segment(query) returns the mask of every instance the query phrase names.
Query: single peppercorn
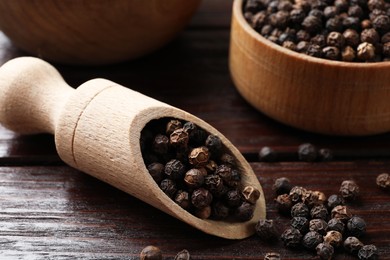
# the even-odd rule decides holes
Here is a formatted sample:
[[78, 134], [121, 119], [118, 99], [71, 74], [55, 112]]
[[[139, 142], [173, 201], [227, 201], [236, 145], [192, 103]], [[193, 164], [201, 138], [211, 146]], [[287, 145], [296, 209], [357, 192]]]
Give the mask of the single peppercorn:
[[347, 17], [343, 19], [342, 20], [342, 24], [344, 29], [349, 29], [360, 30], [360, 19], [356, 17]]
[[281, 260], [280, 254], [275, 252], [268, 252], [270, 253], [266, 253], [264, 257], [264, 260]]
[[375, 49], [374, 45], [371, 44], [366, 42], [364, 42], [360, 44], [359, 45], [357, 48], [357, 56], [360, 60], [365, 61], [371, 61], [375, 56]]
[[189, 163], [195, 167], [202, 167], [206, 165], [208, 163], [210, 156], [208, 148], [204, 146], [203, 146], [201, 147], [200, 147], [192, 149], [188, 156], [189, 162]]
[[341, 54], [342, 60], [343, 61], [350, 62], [354, 61], [356, 57], [356, 53], [354, 49], [350, 46], [346, 46], [343, 50]]
[[301, 233], [302, 234], [306, 234], [308, 232], [309, 228], [309, 220], [307, 218], [303, 217], [293, 217], [290, 222], [290, 226], [293, 228], [298, 229]]
[[238, 188], [239, 184], [240, 184], [241, 176], [240, 172], [236, 169], [232, 169], [231, 174], [230, 180], [226, 182], [226, 185], [232, 188]]
[[329, 196], [327, 200], [327, 205], [330, 210], [337, 206], [342, 205], [344, 204], [344, 200], [340, 195], [336, 194], [333, 194]]
[[339, 206], [335, 206], [331, 211], [331, 217], [334, 218], [340, 219], [342, 221], [346, 223], [352, 216], [352, 215], [348, 207], [343, 205], [337, 205]]
[[180, 161], [176, 159], [171, 159], [165, 166], [165, 167], [164, 171], [167, 176], [172, 179], [175, 180], [183, 178], [185, 171], [185, 165]]
[[219, 166], [218, 166], [215, 172], [215, 174], [219, 175], [224, 182], [229, 182], [231, 180], [232, 174], [232, 168], [226, 165], [221, 165]]
[[278, 195], [288, 193], [290, 192], [292, 187], [291, 183], [289, 179], [285, 177], [281, 177], [276, 179], [272, 187], [272, 188], [275, 192]]
[[189, 135], [188, 134], [183, 128], [180, 128], [173, 131], [170, 136], [170, 144], [175, 147], [182, 149], [184, 149], [187, 147], [189, 139]]
[[383, 48], [382, 53], [384, 57], [389, 58], [390, 58], [390, 42], [387, 42], [383, 44]]
[[332, 161], [333, 157], [333, 151], [330, 149], [326, 148], [322, 148], [318, 150], [318, 157], [320, 161], [327, 162]]
[[306, 16], [301, 24], [306, 31], [313, 35], [320, 32], [322, 28], [322, 23], [321, 19], [315, 16], [309, 15], [311, 16]]
[[185, 173], [184, 180], [185, 184], [190, 188], [197, 188], [203, 185], [205, 176], [203, 174], [199, 169], [194, 168], [192, 169], [191, 169]]
[[171, 120], [167, 123], [166, 128], [166, 134], [169, 136], [176, 130], [182, 127], [182, 123], [178, 120], [175, 119]]
[[345, 250], [349, 253], [355, 255], [357, 255], [359, 250], [363, 247], [363, 243], [357, 238], [355, 237], [347, 237], [344, 241], [343, 245]]
[[258, 154], [259, 161], [272, 162], [276, 161], [277, 159], [277, 153], [271, 147], [265, 146], [263, 147], [262, 147]]
[[364, 29], [372, 28], [372, 24], [371, 20], [367, 19], [365, 19], [361, 21], [361, 29], [365, 30]]
[[302, 235], [299, 231], [299, 230], [292, 228], [288, 228], [282, 233], [281, 238], [281, 239], [286, 247], [291, 248], [296, 248], [300, 246], [301, 245]]
[[343, 234], [345, 229], [345, 225], [341, 220], [336, 218], [333, 218], [329, 220], [327, 224], [327, 231], [331, 231], [332, 230], [337, 231]]
[[255, 226], [255, 230], [256, 234], [260, 237], [261, 240], [266, 241], [275, 241], [278, 237], [278, 232], [273, 220], [267, 219], [262, 219], [258, 221]]
[[354, 180], [346, 180], [341, 183], [340, 190], [339, 190], [342, 197], [347, 200], [355, 200], [359, 195], [359, 191], [360, 193], [359, 187]]
[[140, 253], [140, 259], [143, 260], [161, 260], [163, 259], [161, 250], [157, 247], [153, 246], [150, 245], [142, 249], [142, 250]]
[[220, 164], [224, 164], [228, 166], [232, 167], [236, 165], [236, 161], [234, 157], [231, 155], [227, 153], [223, 153], [220, 157], [219, 159], [220, 163]]
[[326, 46], [326, 38], [325, 36], [321, 34], [318, 34], [316, 35], [310, 39], [310, 43], [314, 45], [318, 45], [321, 49], [322, 48]]
[[361, 42], [367, 42], [375, 45], [377, 43], [380, 41], [380, 36], [376, 29], [372, 28], [368, 28], [370, 29], [365, 29], [361, 32], [360, 37]]
[[302, 245], [306, 248], [310, 250], [314, 250], [317, 246], [319, 244], [323, 242], [323, 238], [322, 235], [315, 231], [310, 231], [304, 235], [302, 241]]
[[253, 216], [254, 212], [254, 205], [251, 204], [246, 202], [243, 202], [239, 207], [238, 206], [234, 212], [234, 214], [237, 220], [242, 221], [242, 222], [250, 220]]
[[242, 200], [241, 195], [239, 191], [234, 189], [235, 190], [230, 190], [226, 193], [225, 197], [225, 201], [228, 206], [231, 207], [237, 207], [241, 204]]
[[176, 255], [174, 259], [175, 260], [191, 260], [191, 256], [188, 250], [184, 249], [182, 250], [176, 254]]
[[337, 32], [341, 32], [343, 29], [343, 25], [342, 20], [339, 16], [335, 16], [328, 19], [325, 24], [325, 28], [329, 31]]
[[336, 248], [341, 246], [343, 242], [343, 237], [341, 233], [337, 231], [333, 230], [329, 231], [328, 231], [324, 237], [324, 242], [329, 244]]
[[306, 52], [310, 45], [307, 41], [301, 41], [297, 44], [296, 49], [296, 51], [300, 53], [306, 53]]
[[164, 171], [165, 167], [163, 164], [156, 162], [152, 163], [147, 166], [147, 169], [152, 178], [156, 181], [155, 182], [159, 184], [162, 180], [164, 177]]
[[176, 195], [174, 199], [174, 200], [178, 205], [184, 209], [189, 209], [190, 207], [191, 201], [190, 203], [189, 193], [186, 191], [180, 190], [178, 191], [177, 191]]
[[252, 186], [246, 186], [242, 191], [242, 195], [245, 201], [251, 204], [255, 204], [256, 202], [260, 197], [260, 191], [254, 187]]
[[368, 0], [367, 5], [368, 9], [371, 11], [375, 10], [373, 9], [384, 10], [385, 6], [385, 2], [382, 0]]
[[355, 237], [359, 237], [363, 236], [366, 230], [366, 223], [361, 217], [355, 216], [353, 216], [348, 220], [347, 225], [348, 234]]
[[267, 21], [268, 16], [266, 11], [262, 11], [257, 13], [251, 17], [251, 26], [257, 31], [261, 30], [261, 29], [265, 24]]
[[317, 157], [317, 150], [315, 146], [309, 143], [305, 143], [298, 146], [298, 154], [299, 160], [309, 162], [315, 161]]
[[372, 25], [376, 30], [382, 34], [387, 33], [390, 29], [390, 17], [384, 14], [376, 17], [372, 21]]
[[362, 19], [364, 15], [364, 11], [363, 11], [362, 7], [361, 7], [358, 5], [351, 5], [350, 7], [349, 5], [348, 11], [349, 12], [347, 12], [349, 16], [356, 17], [360, 19]]
[[223, 146], [222, 147], [222, 142], [220, 138], [218, 136], [214, 135], [209, 135], [206, 140], [205, 143], [205, 145], [209, 150], [213, 156], [219, 156]]
[[385, 44], [386, 43], [390, 42], [390, 32], [387, 33], [382, 35], [381, 39], [381, 43]]
[[323, 235], [327, 234], [326, 233], [327, 227], [327, 222], [322, 219], [311, 219], [309, 222], [309, 230], [311, 231], [315, 231]]
[[290, 22], [294, 24], [301, 24], [306, 16], [306, 15], [303, 9], [292, 9], [289, 16], [290, 18]]
[[194, 191], [191, 196], [191, 201], [194, 206], [199, 209], [206, 207], [210, 205], [213, 199], [213, 197], [211, 193], [206, 189], [202, 188], [201, 188], [194, 190]]
[[360, 260], [375, 260], [379, 259], [378, 251], [375, 245], [364, 245], [358, 252], [358, 256]]
[[354, 47], [354, 48], [358, 46], [360, 42], [360, 38], [359, 34], [356, 30], [350, 29], [348, 29], [343, 32], [343, 36], [345, 40], [345, 44], [349, 46]]
[[323, 13], [325, 18], [327, 19], [331, 18], [335, 16], [339, 13], [339, 10], [334, 6], [333, 6], [330, 5], [325, 7]]
[[320, 205], [315, 206], [310, 210], [310, 214], [311, 218], [316, 219], [314, 218], [320, 219], [327, 220], [329, 215], [327, 208], [322, 204]]
[[329, 33], [326, 39], [326, 41], [329, 46], [333, 46], [339, 48], [339, 49], [344, 47], [345, 43], [345, 39], [343, 35], [339, 32], [336, 32], [334, 31]]
[[212, 210], [210, 205], [200, 208], [196, 208], [194, 211], [194, 215], [199, 218], [202, 219], [208, 219], [211, 215], [211, 210]]
[[336, 47], [332, 46], [328, 46], [322, 49], [322, 56], [323, 58], [331, 60], [339, 60], [340, 58], [340, 50]]
[[383, 189], [388, 190], [390, 189], [390, 175], [387, 173], [383, 173], [379, 175], [378, 175], [376, 179], [376, 185]]
[[289, 195], [291, 199], [291, 200], [294, 204], [300, 202], [302, 202], [304, 196], [307, 191], [306, 189], [300, 186], [295, 186], [291, 188]]
[[167, 154], [169, 149], [169, 139], [168, 137], [164, 135], [159, 134], [154, 138], [153, 145], [153, 151], [158, 154]]
[[177, 190], [176, 184], [173, 180], [169, 179], [163, 179], [160, 184], [160, 188], [168, 197], [173, 198]]
[[309, 209], [304, 203], [300, 202], [292, 206], [291, 211], [291, 216], [294, 217], [304, 217], [308, 218], [310, 216]]
[[317, 257], [318, 255], [321, 260], [329, 260], [333, 258], [334, 250], [334, 248], [330, 245], [326, 243], [321, 243], [317, 245], [316, 249]]
[[293, 204], [289, 195], [287, 194], [283, 194], [279, 195], [275, 198], [276, 206], [278, 210], [281, 214], [285, 214], [285, 215], [289, 214], [290, 216], [291, 209]]
[[204, 182], [205, 186], [211, 193], [217, 197], [220, 197], [224, 195], [227, 191], [226, 187], [224, 185], [222, 180], [219, 175], [214, 174], [209, 175], [205, 176]]
[[320, 46], [315, 44], [310, 44], [306, 50], [305, 53], [306, 54], [313, 57], [321, 58], [322, 56], [322, 50]]
[[225, 204], [220, 201], [217, 201], [217, 202], [211, 205], [211, 215], [213, 219], [220, 220], [227, 218], [229, 215], [229, 209]]

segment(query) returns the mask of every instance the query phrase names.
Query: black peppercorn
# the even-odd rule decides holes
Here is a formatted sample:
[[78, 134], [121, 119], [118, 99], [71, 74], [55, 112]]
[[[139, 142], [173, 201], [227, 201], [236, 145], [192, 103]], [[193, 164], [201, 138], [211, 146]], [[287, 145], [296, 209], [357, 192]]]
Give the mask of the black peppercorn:
[[354, 180], [346, 180], [341, 183], [340, 190], [339, 190], [342, 197], [347, 200], [353, 200], [357, 198], [359, 194], [359, 187]]
[[176, 159], [171, 159], [165, 166], [165, 167], [164, 171], [167, 176], [172, 179], [175, 180], [182, 178], [183, 178], [186, 169], [182, 162]]
[[329, 231], [328, 231], [324, 237], [324, 242], [329, 244], [336, 248], [341, 246], [343, 242], [343, 237], [341, 233], [337, 231], [333, 230]]
[[175, 119], [171, 120], [167, 123], [166, 128], [166, 134], [169, 136], [176, 130], [182, 127], [182, 123], [178, 120]]
[[316, 160], [317, 156], [317, 150], [315, 146], [309, 143], [303, 143], [305, 144], [301, 144], [298, 148], [298, 156], [301, 161], [311, 162]]
[[258, 221], [255, 226], [255, 231], [256, 233], [260, 238], [261, 239], [265, 241], [273, 241], [277, 239], [279, 235], [278, 236], [278, 232], [274, 224], [274, 221], [272, 220], [262, 219]]
[[190, 202], [189, 193], [186, 191], [181, 190], [177, 191], [174, 201], [180, 206], [185, 209], [189, 209], [190, 207]]
[[333, 6], [330, 5], [325, 7], [323, 13], [324, 13], [324, 17], [327, 19], [331, 18], [335, 16], [339, 13], [338, 9], [334, 6]]
[[210, 205], [213, 199], [213, 197], [212, 195], [208, 190], [203, 188], [195, 189], [191, 196], [191, 201], [192, 203], [195, 207], [200, 209], [206, 207]]
[[176, 184], [173, 180], [169, 179], [163, 179], [160, 184], [160, 188], [168, 197], [173, 198], [177, 190]]
[[343, 61], [350, 62], [354, 61], [356, 57], [356, 53], [354, 49], [350, 46], [346, 46], [343, 50], [341, 54], [342, 60]]
[[294, 24], [301, 24], [306, 16], [304, 10], [300, 9], [292, 9], [290, 12], [290, 22]]
[[379, 175], [378, 175], [376, 179], [376, 184], [381, 188], [386, 190], [390, 189], [390, 175], [387, 173], [383, 173]]
[[309, 48], [310, 44], [309, 42], [305, 41], [301, 41], [297, 44], [296, 49], [296, 51], [300, 53], [306, 53], [308, 48]]
[[390, 42], [390, 32], [389, 32], [385, 34], [383, 35], [382, 35], [381, 39], [381, 43], [385, 44], [386, 43]]
[[299, 231], [299, 230], [292, 228], [288, 228], [282, 233], [281, 238], [281, 239], [286, 247], [291, 248], [296, 248], [300, 246], [302, 238], [302, 234]]
[[313, 57], [321, 58], [322, 56], [322, 50], [320, 46], [315, 44], [310, 44], [306, 50], [305, 53], [306, 54]]
[[322, 56], [323, 58], [331, 60], [339, 60], [340, 58], [340, 52], [339, 48], [332, 46], [328, 46], [322, 49]]
[[268, 16], [266, 11], [262, 11], [257, 13], [251, 17], [251, 26], [257, 31], [261, 30], [261, 29], [265, 24], [267, 21]]
[[189, 162], [191, 164], [195, 167], [202, 167], [206, 165], [208, 163], [210, 156], [208, 148], [204, 146], [203, 146], [201, 147], [200, 147], [192, 149], [188, 156]]
[[232, 168], [226, 165], [221, 165], [219, 166], [218, 166], [215, 172], [218, 176], [219, 175], [224, 182], [229, 182], [231, 180], [232, 174]]
[[254, 205], [251, 204], [246, 202], [243, 202], [239, 207], [238, 206], [234, 212], [234, 214], [237, 220], [242, 221], [246, 221], [250, 220], [253, 216], [254, 212]]
[[279, 2], [278, 6], [278, 10], [281, 11], [291, 11], [293, 8], [293, 6], [291, 2], [289, 1], [283, 0]]
[[364, 245], [358, 252], [358, 256], [360, 260], [375, 260], [379, 259], [378, 251], [375, 245]]
[[204, 174], [198, 169], [194, 168], [192, 169], [191, 169], [185, 173], [184, 180], [185, 184], [190, 188], [197, 188], [203, 185], [204, 181]]
[[363, 236], [366, 230], [366, 223], [361, 217], [355, 216], [353, 216], [348, 220], [347, 225], [348, 234], [355, 237], [359, 237]]
[[279, 177], [281, 178], [277, 178], [274, 183], [272, 189], [274, 190], [277, 195], [288, 193], [291, 191], [292, 186], [289, 179], [285, 177]]
[[344, 31], [343, 34], [345, 40], [345, 44], [349, 46], [354, 47], [354, 48], [358, 46], [360, 42], [360, 38], [358, 32], [356, 30], [350, 29], [348, 29]]
[[208, 219], [211, 215], [211, 206], [209, 205], [201, 208], [196, 208], [194, 211], [194, 215], [201, 219]]
[[328, 34], [326, 41], [329, 46], [333, 46], [339, 48], [339, 49], [344, 47], [345, 41], [344, 35], [339, 32], [335, 32], [333, 31]]
[[330, 18], [326, 21], [325, 28], [329, 31], [341, 32], [343, 29], [343, 21], [339, 16], [335, 16]]
[[364, 42], [360, 44], [359, 45], [357, 48], [357, 56], [360, 60], [365, 61], [372, 61], [375, 56], [375, 49], [374, 45], [371, 44], [366, 42]]
[[185, 249], [181, 251], [177, 253], [177, 254], [174, 259], [175, 260], [191, 260], [191, 256], [188, 250]]
[[326, 46], [326, 38], [325, 36], [321, 34], [318, 34], [314, 36], [310, 39], [310, 43], [316, 45], [320, 46], [322, 48]]
[[188, 133], [182, 128], [180, 128], [175, 130], [174, 130], [170, 136], [170, 143], [171, 145], [181, 149], [185, 149], [187, 147], [189, 139]]
[[273, 162], [277, 160], [277, 154], [271, 147], [265, 146], [264, 147], [263, 146], [259, 152], [258, 157], [260, 161], [271, 162]]
[[324, 193], [319, 191], [314, 191], [308, 190], [302, 195], [302, 199], [305, 204], [310, 208], [311, 208], [318, 205], [323, 205], [326, 201], [327, 199]]
[[349, 5], [348, 11], [349, 12], [347, 12], [349, 16], [356, 17], [360, 19], [363, 18], [364, 14], [363, 8], [358, 5], [351, 5], [350, 7]]
[[293, 203], [302, 202], [304, 196], [307, 191], [306, 189], [300, 186], [295, 186], [291, 188], [289, 195]]
[[310, 231], [304, 235], [302, 241], [302, 245], [306, 248], [310, 250], [314, 250], [317, 246], [319, 244], [323, 242], [323, 238], [322, 235], [315, 231]]
[[144, 248], [143, 248], [140, 254], [140, 259], [143, 260], [161, 260], [163, 259], [161, 250], [157, 247], [153, 246], [148, 246]]
[[230, 181], [228, 181], [227, 180], [226, 185], [232, 188], [237, 188], [239, 186], [241, 178], [241, 176], [240, 172], [236, 169], [232, 169], [231, 174]]
[[322, 23], [321, 19], [315, 16], [306, 16], [301, 25], [305, 28], [306, 31], [313, 35], [320, 32], [322, 28]]
[[291, 212], [291, 216], [294, 217], [304, 217], [308, 218], [310, 216], [309, 209], [304, 203], [300, 202], [298, 203], [296, 203], [293, 207], [292, 205]]
[[340, 195], [336, 194], [333, 194], [329, 196], [327, 200], [327, 205], [329, 209], [333, 209], [335, 207], [339, 205], [343, 205], [344, 204], [344, 200]]
[[367, 2], [367, 6], [370, 11], [373, 11], [374, 9], [383, 10], [385, 9], [385, 1], [383, 0], [370, 0]]
[[320, 205], [315, 206], [310, 210], [310, 214], [311, 218], [316, 219], [314, 218], [320, 219], [327, 220], [329, 215], [328, 212], [327, 208], [323, 205], [322, 204]]
[[365, 29], [361, 32], [360, 37], [361, 42], [367, 42], [375, 45], [375, 44], [379, 42], [380, 38], [380, 36], [378, 32], [373, 28], [368, 28], [370, 29]]
[[303, 234], [307, 233], [309, 229], [309, 220], [307, 218], [303, 217], [294, 217], [291, 219], [290, 226], [293, 228], [297, 229]]
[[213, 156], [219, 156], [222, 149], [222, 143], [221, 139], [217, 136], [213, 135], [209, 135], [206, 140], [205, 143], [206, 147], [208, 148], [212, 155]]
[[352, 217], [352, 215], [347, 206], [341, 205], [337, 205], [339, 206], [335, 206], [331, 211], [331, 217], [334, 218], [340, 219], [341, 221], [346, 222]]
[[153, 151], [158, 154], [167, 154], [169, 149], [169, 139], [168, 137], [164, 135], [159, 134], [154, 138], [153, 145]]
[[230, 190], [226, 193], [225, 198], [225, 200], [226, 204], [230, 207], [237, 207], [241, 204], [242, 200], [240, 192], [236, 190]]
[[327, 162], [331, 161], [333, 158], [333, 151], [331, 149], [325, 148], [321, 148], [318, 152], [318, 157], [320, 161]]
[[344, 233], [345, 228], [345, 224], [339, 219], [335, 218], [333, 218], [329, 220], [327, 224], [327, 231], [331, 231], [332, 230], [337, 231], [341, 233]]
[[251, 204], [255, 204], [258, 199], [260, 198], [260, 191], [252, 186], [245, 186], [242, 191], [242, 195], [245, 201]]
[[387, 15], [380, 15], [373, 19], [372, 22], [372, 26], [379, 32], [383, 34], [389, 32], [390, 28], [390, 17]]
[[388, 43], [383, 44], [383, 48], [382, 53], [384, 57], [389, 58], [390, 58], [390, 42], [386, 42]]
[[355, 255], [357, 255], [359, 250], [363, 247], [363, 243], [357, 238], [355, 237], [347, 237], [344, 241], [343, 245], [345, 250], [349, 253]]
[[326, 222], [322, 219], [311, 219], [309, 222], [309, 230], [311, 231], [315, 231], [323, 235], [327, 234], [326, 233], [327, 227], [327, 222]]
[[293, 204], [289, 195], [287, 194], [280, 194], [282, 195], [278, 195], [275, 200], [278, 211], [282, 214], [290, 215], [291, 209]]
[[165, 168], [163, 164], [156, 162], [152, 163], [147, 166], [148, 171], [153, 179], [159, 184], [164, 177], [164, 168]]
[[222, 196], [227, 192], [226, 188], [223, 183], [223, 182], [219, 175], [213, 174], [205, 176], [205, 178], [204, 183], [206, 188], [214, 195], [217, 197], [221, 197]]
[[213, 219], [220, 220], [227, 218], [229, 214], [229, 209], [225, 204], [220, 201], [217, 202], [211, 205], [211, 215]]
[[321, 243], [317, 245], [316, 250], [317, 256], [319, 256], [321, 260], [329, 260], [333, 258], [334, 250], [334, 248], [330, 245], [326, 243]]
[[336, 0], [334, 1], [334, 5], [339, 11], [340, 12], [346, 12], [348, 9], [349, 5], [349, 1], [347, 0]]

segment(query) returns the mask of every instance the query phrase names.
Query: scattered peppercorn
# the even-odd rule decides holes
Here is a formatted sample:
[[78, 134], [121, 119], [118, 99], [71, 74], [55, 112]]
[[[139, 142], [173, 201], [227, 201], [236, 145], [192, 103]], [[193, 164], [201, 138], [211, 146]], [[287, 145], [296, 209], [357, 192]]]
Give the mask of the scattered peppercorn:
[[246, 221], [250, 220], [253, 216], [254, 212], [254, 205], [251, 204], [246, 202], [243, 202], [235, 211], [235, 215], [238, 220], [242, 221]]
[[309, 143], [303, 143], [305, 144], [301, 144], [298, 148], [298, 156], [301, 161], [311, 162], [316, 160], [317, 158], [317, 150], [315, 146]]
[[303, 217], [294, 217], [291, 219], [290, 226], [293, 228], [297, 229], [303, 234], [307, 233], [309, 229], [309, 220], [307, 218]]
[[355, 216], [353, 216], [348, 220], [347, 225], [348, 234], [355, 237], [359, 237], [363, 236], [366, 230], [366, 223], [361, 217]]
[[281, 238], [281, 239], [286, 247], [291, 248], [296, 248], [300, 246], [302, 238], [302, 234], [299, 231], [299, 230], [292, 228], [288, 228], [282, 233]]
[[333, 157], [334, 157], [333, 152], [331, 149], [325, 148], [321, 148], [318, 152], [318, 157], [320, 161], [327, 162], [332, 161]]
[[294, 217], [304, 217], [308, 218], [310, 215], [309, 209], [305, 203], [299, 202], [292, 206], [291, 211], [291, 216]]
[[341, 205], [337, 205], [339, 206], [334, 207], [331, 212], [331, 217], [334, 218], [340, 219], [341, 221], [346, 222], [352, 217], [352, 215], [350, 211], [347, 206]]
[[315, 231], [323, 235], [327, 234], [326, 233], [327, 227], [327, 222], [322, 219], [311, 219], [309, 222], [309, 230], [311, 231]]
[[304, 235], [302, 241], [302, 245], [306, 248], [312, 250], [316, 249], [317, 245], [323, 242], [323, 236], [317, 232], [315, 231], [310, 231]]
[[359, 250], [363, 247], [363, 243], [357, 238], [355, 237], [347, 237], [344, 241], [343, 245], [345, 250], [349, 253], [355, 255], [357, 255]]
[[292, 186], [289, 179], [285, 177], [280, 177], [282, 178], [277, 178], [274, 183], [272, 188], [275, 192], [278, 195], [288, 193], [291, 191]]
[[360, 260], [374, 260], [379, 259], [378, 251], [375, 245], [364, 245], [358, 252], [358, 256]]
[[140, 254], [140, 259], [143, 260], [162, 260], [163, 258], [161, 250], [158, 247], [152, 246], [151, 245], [144, 248], [143, 248]]
[[156, 162], [152, 163], [147, 166], [148, 171], [152, 177], [155, 181], [156, 183], [160, 183], [164, 177], [164, 168], [165, 168], [163, 164]]
[[317, 245], [316, 250], [317, 256], [319, 256], [321, 260], [329, 260], [333, 258], [334, 250], [334, 248], [329, 244], [325, 243], [321, 243]]
[[359, 187], [354, 180], [346, 180], [341, 183], [340, 190], [339, 190], [342, 197], [347, 200], [354, 200], [358, 197], [359, 193]]
[[329, 196], [327, 201], [327, 205], [329, 209], [332, 209], [337, 206], [342, 205], [344, 204], [344, 200], [340, 195], [336, 194], [333, 194]]
[[243, 196], [245, 201], [251, 204], [255, 204], [258, 199], [259, 199], [260, 195], [260, 191], [252, 186], [247, 186], [243, 189], [242, 194]]
[[324, 193], [319, 191], [313, 191], [307, 190], [303, 195], [303, 202], [310, 208], [312, 208], [316, 206], [323, 205], [326, 201], [326, 197]]
[[281, 260], [280, 254], [275, 252], [269, 252], [271, 253], [266, 253], [264, 257], [264, 260]]
[[343, 237], [341, 233], [337, 231], [333, 230], [329, 231], [328, 231], [324, 237], [324, 242], [329, 244], [333, 246], [335, 248], [340, 247], [343, 243]]
[[291, 200], [290, 196], [287, 194], [282, 194], [278, 196], [277, 196], [275, 200], [277, 209], [281, 214], [290, 215], [291, 210], [293, 203]]
[[277, 159], [277, 153], [271, 147], [265, 146], [261, 148], [258, 155], [259, 161], [272, 162], [276, 161]]
[[383, 189], [388, 190], [390, 189], [390, 175], [387, 173], [383, 173], [379, 175], [378, 175], [376, 179], [376, 183], [379, 187]]
[[310, 214], [311, 218], [316, 219], [316, 218], [326, 220], [324, 221], [328, 220], [328, 216], [329, 214], [327, 208], [322, 204], [315, 206], [310, 210]]
[[339, 219], [335, 218], [333, 218], [329, 220], [327, 224], [327, 231], [331, 231], [332, 230], [337, 231], [341, 233], [344, 233], [345, 228], [345, 224]]
[[291, 199], [291, 200], [294, 204], [303, 201], [303, 197], [307, 191], [306, 189], [300, 186], [295, 186], [291, 188], [289, 195]]
[[277, 230], [274, 224], [274, 221], [272, 220], [266, 219], [262, 219], [258, 221], [255, 226], [255, 231], [256, 233], [260, 238], [261, 239], [265, 241], [273, 241], [277, 239], [279, 235]]

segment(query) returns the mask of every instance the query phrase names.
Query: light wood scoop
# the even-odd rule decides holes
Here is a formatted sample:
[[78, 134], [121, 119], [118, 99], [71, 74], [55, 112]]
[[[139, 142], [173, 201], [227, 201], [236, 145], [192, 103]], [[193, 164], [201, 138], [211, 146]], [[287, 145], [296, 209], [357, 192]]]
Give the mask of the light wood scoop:
[[[249, 165], [237, 149], [220, 133], [210, 125], [198, 118], [186, 112], [131, 90], [105, 79], [95, 79], [88, 81], [80, 86], [76, 90], [67, 85], [57, 70], [45, 61], [30, 57], [22, 57], [9, 61], [0, 68], [0, 122], [9, 129], [25, 134], [42, 133], [49, 133], [54, 134], [57, 151], [62, 160], [71, 166], [114, 186], [179, 219], [209, 234], [230, 239], [239, 239], [247, 237], [254, 233], [254, 225], [261, 218], [265, 218], [265, 205], [264, 194], [257, 178]], [[140, 132], [148, 122], [163, 117], [172, 117], [193, 122], [210, 133], [219, 136], [224, 144], [237, 159], [239, 169], [242, 173], [242, 182], [246, 185], [250, 184], [260, 190], [261, 196], [256, 205], [256, 209], [252, 219], [244, 223], [207, 220], [199, 219], [180, 207], [163, 192], [150, 175], [143, 161], [140, 146]]]

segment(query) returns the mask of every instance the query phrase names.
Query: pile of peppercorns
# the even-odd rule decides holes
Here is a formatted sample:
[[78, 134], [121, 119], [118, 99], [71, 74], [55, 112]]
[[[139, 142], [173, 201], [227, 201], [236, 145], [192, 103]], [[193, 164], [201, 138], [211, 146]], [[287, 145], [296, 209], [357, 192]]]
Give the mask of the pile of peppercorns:
[[349, 62], [374, 62], [390, 60], [390, 2], [383, 0], [260, 0], [247, 0], [244, 4], [243, 10], [245, 19], [256, 31], [269, 40], [291, 50], [312, 56], [332, 60], [339, 60]]
[[204, 219], [212, 218], [218, 220], [228, 219], [238, 221], [249, 221], [253, 216], [256, 202], [260, 196], [259, 190], [251, 186], [243, 186], [241, 182], [241, 174], [237, 164], [236, 158], [231, 155], [218, 136], [210, 134], [193, 123], [169, 118], [163, 118], [149, 122], [141, 132], [141, 149], [143, 158], [149, 172], [164, 193], [184, 209], [198, 217]]
[[[365, 245], [358, 239], [364, 235], [366, 228], [366, 222], [360, 217], [352, 214], [345, 202], [356, 200], [359, 195], [359, 186], [352, 180], [346, 180], [341, 183], [339, 194], [333, 194], [327, 198], [323, 192], [319, 191], [311, 191], [299, 186], [292, 186], [288, 178], [283, 177], [276, 179], [273, 187], [277, 195], [275, 202], [280, 213], [292, 216], [290, 227], [285, 230], [280, 237], [286, 247], [291, 248], [298, 248], [302, 247], [308, 250], [315, 251], [320, 259], [331, 259], [335, 251], [342, 248], [349, 253], [357, 256], [361, 259], [378, 259], [378, 253], [377, 248], [373, 245]], [[256, 232], [259, 237], [270, 242], [279, 238], [279, 233], [273, 220], [260, 220], [256, 225]]]

